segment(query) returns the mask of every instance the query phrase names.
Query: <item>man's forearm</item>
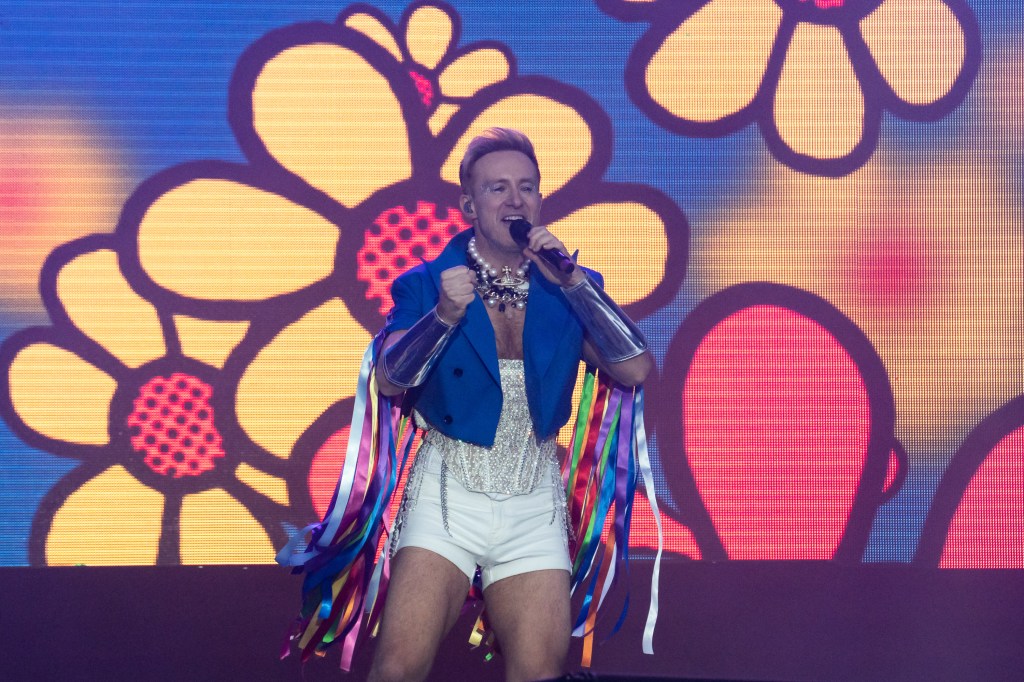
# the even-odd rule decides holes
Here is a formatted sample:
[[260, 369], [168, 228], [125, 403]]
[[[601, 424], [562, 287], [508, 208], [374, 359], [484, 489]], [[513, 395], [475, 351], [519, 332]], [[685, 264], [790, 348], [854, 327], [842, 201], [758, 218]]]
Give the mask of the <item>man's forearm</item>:
[[618, 363], [641, 355], [647, 350], [647, 343], [643, 334], [637, 326], [599, 286], [586, 276], [582, 281], [561, 290], [586, 331], [589, 341], [601, 358], [610, 363]]
[[422, 384], [448, 344], [458, 325], [448, 325], [437, 314], [436, 307], [432, 309], [404, 333], [396, 342], [385, 347], [380, 362], [380, 367], [387, 382], [401, 389], [408, 389]]

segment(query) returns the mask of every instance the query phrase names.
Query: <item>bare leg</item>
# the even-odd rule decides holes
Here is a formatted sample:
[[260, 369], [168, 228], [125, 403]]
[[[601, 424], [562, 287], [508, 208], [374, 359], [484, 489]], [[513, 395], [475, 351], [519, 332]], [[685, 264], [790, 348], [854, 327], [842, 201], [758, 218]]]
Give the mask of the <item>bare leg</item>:
[[415, 547], [407, 547], [400, 550], [392, 560], [392, 571], [372, 668], [368, 679], [372, 682], [420, 681], [428, 675], [440, 643], [457, 620], [469, 589], [469, 578], [448, 560], [430, 551]]
[[569, 572], [562, 570], [541, 570], [508, 577], [489, 585], [484, 594], [489, 623], [493, 628], [506, 662], [506, 682], [522, 682], [563, 676], [571, 633], [569, 582]]

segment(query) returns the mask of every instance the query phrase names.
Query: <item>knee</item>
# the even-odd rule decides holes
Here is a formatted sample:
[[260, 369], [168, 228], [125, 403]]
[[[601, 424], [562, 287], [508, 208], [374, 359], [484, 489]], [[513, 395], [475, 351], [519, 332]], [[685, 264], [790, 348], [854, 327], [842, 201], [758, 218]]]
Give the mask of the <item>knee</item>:
[[525, 658], [508, 658], [506, 664], [506, 682], [533, 682], [537, 680], [549, 680], [561, 677], [565, 674], [565, 657], [553, 653], [549, 655]]

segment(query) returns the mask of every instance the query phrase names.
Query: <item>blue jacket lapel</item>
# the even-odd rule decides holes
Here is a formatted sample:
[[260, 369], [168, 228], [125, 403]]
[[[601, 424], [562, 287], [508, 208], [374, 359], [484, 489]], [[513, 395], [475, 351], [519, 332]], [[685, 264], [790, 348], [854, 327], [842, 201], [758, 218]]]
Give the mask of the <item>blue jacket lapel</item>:
[[[500, 385], [500, 378], [494, 332], [482, 300], [477, 295], [469, 306], [459, 331], [464, 335], [487, 369], [496, 384]], [[452, 238], [448, 245], [436, 259], [425, 264], [438, 292], [440, 291], [440, 278], [442, 272], [453, 267], [466, 264], [466, 249], [473, 230], [467, 230]]]
[[524, 350], [527, 360], [532, 366], [538, 377], [544, 377], [564, 338], [564, 334], [559, 332], [565, 328], [569, 312], [558, 286], [549, 282], [537, 272], [531, 276], [524, 328]]

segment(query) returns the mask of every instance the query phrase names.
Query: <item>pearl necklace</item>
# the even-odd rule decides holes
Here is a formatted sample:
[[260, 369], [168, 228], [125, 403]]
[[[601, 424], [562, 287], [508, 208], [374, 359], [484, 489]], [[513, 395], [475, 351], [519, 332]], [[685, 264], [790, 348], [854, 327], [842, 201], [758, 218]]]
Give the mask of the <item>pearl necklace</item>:
[[469, 240], [467, 251], [470, 265], [477, 273], [477, 282], [475, 289], [488, 306], [493, 307], [497, 305], [500, 312], [505, 312], [507, 304], [512, 304], [517, 310], [524, 310], [529, 290], [528, 270], [529, 262], [524, 262], [514, 271], [508, 266], [503, 267], [500, 276], [496, 268], [484, 259], [477, 251], [475, 237]]

